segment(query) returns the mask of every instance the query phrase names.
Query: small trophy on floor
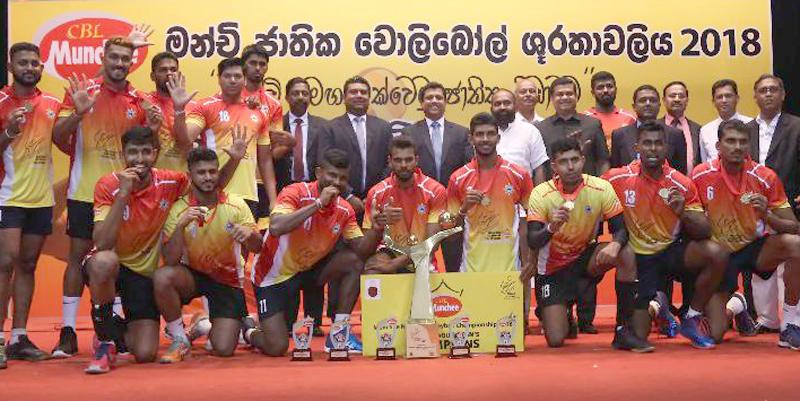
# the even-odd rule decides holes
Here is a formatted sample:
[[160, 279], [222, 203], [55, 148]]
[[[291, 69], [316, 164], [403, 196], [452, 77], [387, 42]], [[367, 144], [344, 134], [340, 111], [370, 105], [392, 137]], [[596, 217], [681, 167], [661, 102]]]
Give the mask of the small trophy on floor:
[[291, 352], [291, 361], [312, 361], [312, 353], [310, 347], [310, 342], [313, 331], [314, 320], [310, 317], [307, 317], [302, 320], [295, 322], [292, 327], [292, 339], [294, 344], [294, 348]]
[[454, 359], [471, 358], [471, 351], [468, 343], [468, 339], [470, 326], [470, 320], [468, 316], [464, 315], [459, 315], [449, 321], [449, 330], [451, 346], [449, 358]]
[[496, 349], [496, 357], [500, 358], [505, 357], [517, 357], [515, 346], [513, 343], [513, 338], [517, 323], [516, 315], [513, 312], [497, 320], [496, 325], [497, 344]]
[[332, 324], [329, 336], [333, 346], [329, 351], [329, 361], [349, 361], [348, 343], [350, 332], [350, 327], [349, 322], [343, 320]]
[[396, 350], [394, 345], [398, 328], [398, 321], [394, 316], [379, 322], [376, 328], [376, 335], [378, 342], [378, 346], [376, 354], [376, 360], [392, 360], [396, 359]]

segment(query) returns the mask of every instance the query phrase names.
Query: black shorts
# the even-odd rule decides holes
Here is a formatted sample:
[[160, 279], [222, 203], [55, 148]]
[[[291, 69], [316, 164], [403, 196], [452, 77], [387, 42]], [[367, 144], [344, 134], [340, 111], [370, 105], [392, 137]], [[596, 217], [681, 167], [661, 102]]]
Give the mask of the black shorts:
[[757, 260], [764, 245], [768, 237], [762, 237], [757, 239], [738, 251], [731, 254], [728, 263], [723, 280], [721, 284], [721, 291], [732, 292], [738, 288], [738, 277], [740, 273], [749, 272], [756, 274], [760, 277], [765, 280], [769, 279], [775, 271], [763, 272], [756, 271]]
[[[298, 273], [293, 276], [289, 279], [280, 283], [262, 287], [255, 287], [254, 291], [257, 303], [257, 308], [260, 320], [264, 320], [278, 313], [287, 311], [289, 305], [299, 302], [300, 290], [308, 284], [318, 285], [319, 278], [322, 271], [336, 253], [335, 249], [320, 260], [309, 270]], [[294, 316], [289, 319], [294, 322]], [[330, 298], [328, 302], [333, 302]]]
[[192, 269], [186, 266], [193, 276], [196, 290], [196, 295], [189, 298], [181, 300], [184, 305], [188, 304], [191, 300], [199, 296], [206, 296], [208, 300], [210, 319], [220, 318], [241, 319], [247, 315], [244, 293], [241, 288], [232, 287], [218, 282], [207, 275]]
[[694, 279], [694, 275], [686, 271], [684, 261], [686, 249], [686, 243], [679, 240], [674, 242], [667, 248], [662, 251], [655, 254], [649, 255], [636, 254], [637, 274], [638, 283], [637, 290], [637, 296], [635, 306], [638, 309], [647, 309], [651, 300], [655, 297], [657, 291], [665, 291], [668, 282], [675, 280], [684, 283]]
[[52, 223], [53, 207], [28, 208], [9, 206], [0, 206], [0, 229], [21, 229], [23, 234], [46, 236], [52, 233]]
[[88, 240], [92, 240], [94, 225], [94, 216], [93, 203], [84, 202], [67, 199], [67, 227], [66, 232], [69, 237]]
[[260, 218], [264, 218], [269, 216], [269, 200], [264, 184], [257, 184], [257, 189], [258, 201], [254, 216], [257, 221]]
[[131, 270], [125, 266], [120, 265], [119, 272], [116, 283], [117, 292], [119, 293], [125, 315], [127, 321], [132, 321], [146, 319], [160, 321], [160, 315], [155, 300], [153, 282], [152, 278], [141, 275]]
[[543, 307], [560, 304], [567, 304], [576, 300], [578, 281], [582, 278], [589, 278], [590, 276], [587, 271], [589, 261], [598, 244], [593, 244], [586, 249], [579, 257], [568, 266], [550, 274], [537, 274], [535, 278], [535, 285], [537, 306]]

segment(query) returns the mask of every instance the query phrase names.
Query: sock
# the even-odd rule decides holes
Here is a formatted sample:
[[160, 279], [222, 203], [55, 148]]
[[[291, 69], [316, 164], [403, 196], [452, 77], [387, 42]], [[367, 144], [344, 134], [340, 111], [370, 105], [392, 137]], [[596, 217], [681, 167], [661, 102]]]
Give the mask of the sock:
[[63, 327], [70, 327], [75, 329], [76, 323], [76, 318], [80, 300], [80, 297], [76, 297], [62, 296], [62, 311]]
[[693, 317], [702, 315], [702, 313], [693, 309], [692, 307], [689, 307], [687, 311], [684, 316], [688, 319], [693, 318]]
[[124, 317], [124, 314], [122, 304], [121, 297], [117, 296], [114, 299], [113, 307], [113, 311], [114, 315], [121, 317]]
[[629, 325], [633, 312], [635, 303], [637, 283], [635, 282], [627, 282], [615, 281], [615, 288], [620, 315], [618, 321], [623, 325]]
[[12, 328], [11, 333], [11, 337], [9, 343], [10, 346], [19, 342], [19, 337], [27, 335], [27, 330], [24, 328]]
[[180, 316], [179, 318], [169, 322], [167, 322], [166, 327], [167, 332], [176, 340], [180, 340], [188, 342], [188, 338], [186, 336], [183, 320]]
[[786, 324], [791, 324], [796, 326], [800, 326], [800, 319], [798, 319], [798, 305], [790, 305], [784, 302], [783, 307], [783, 319]]
[[113, 302], [102, 304], [93, 304], [92, 307], [91, 314], [95, 332], [99, 341], [109, 343], [119, 339], [121, 331], [116, 320], [113, 317]]
[[737, 315], [745, 310], [745, 306], [739, 297], [734, 296], [730, 298], [726, 305], [726, 309], [731, 312], [734, 316]]
[[336, 313], [334, 318], [334, 322], [347, 321], [349, 321], [350, 317], [350, 314], [344, 314]]

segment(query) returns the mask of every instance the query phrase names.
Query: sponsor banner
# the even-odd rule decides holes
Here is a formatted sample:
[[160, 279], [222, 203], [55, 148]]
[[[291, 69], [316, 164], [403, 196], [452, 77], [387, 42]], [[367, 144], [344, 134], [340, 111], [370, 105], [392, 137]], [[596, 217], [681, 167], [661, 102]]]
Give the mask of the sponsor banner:
[[[470, 327], [467, 344], [472, 348], [472, 352], [485, 353], [495, 353], [497, 344], [496, 321], [512, 313], [517, 317], [518, 324], [513, 335], [513, 343], [518, 351], [523, 350], [524, 345], [522, 317], [523, 291], [518, 272], [507, 273], [445, 273], [431, 274], [430, 280], [434, 312], [439, 332], [440, 353], [445, 354], [449, 352], [451, 342], [449, 336], [449, 322], [458, 315], [469, 317]], [[414, 274], [394, 274], [392, 275], [364, 275], [361, 280], [362, 335], [365, 356], [374, 356], [378, 345], [376, 331], [380, 321], [395, 316], [399, 322], [399, 327], [394, 345], [398, 355], [405, 355], [405, 327], [410, 311]]]

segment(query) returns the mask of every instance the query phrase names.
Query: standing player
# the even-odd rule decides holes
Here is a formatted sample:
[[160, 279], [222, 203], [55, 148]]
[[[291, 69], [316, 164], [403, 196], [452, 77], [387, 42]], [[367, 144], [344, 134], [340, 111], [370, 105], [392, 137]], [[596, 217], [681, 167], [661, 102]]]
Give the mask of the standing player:
[[[713, 239], [722, 245], [731, 253], [723, 282], [723, 289], [731, 292], [736, 289], [738, 274], [744, 271], [751, 271], [767, 280], [781, 263], [785, 263], [784, 279], [786, 286], [783, 310], [783, 317], [787, 327], [780, 334], [779, 346], [800, 351], [800, 312], [798, 308], [798, 297], [800, 289], [800, 226], [792, 211], [782, 185], [774, 171], [753, 161], [749, 156], [750, 137], [748, 129], [743, 122], [734, 119], [720, 123], [717, 147], [720, 157], [695, 167], [692, 177], [711, 222]], [[726, 326], [712, 327], [712, 335], [717, 342], [722, 340]], [[767, 234], [770, 228], [776, 234]]]
[[37, 45], [22, 42], [11, 45], [8, 67], [14, 79], [13, 84], [0, 90], [0, 153], [2, 157], [0, 164], [0, 369], [6, 366], [6, 356], [2, 351], [5, 344], [4, 330], [9, 294], [13, 292], [14, 309], [10, 343], [7, 350], [8, 358], [35, 361], [49, 358], [49, 354], [42, 351], [28, 339], [26, 328], [34, 287], [34, 274], [39, 256], [46, 237], [52, 232], [52, 208], [54, 204], [52, 175], [51, 136], [56, 114], [61, 106], [59, 100], [37, 88], [43, 69]]
[[[528, 245], [538, 251], [538, 269], [535, 281], [537, 304], [542, 306], [541, 316], [547, 342], [550, 347], [562, 347], [569, 330], [567, 305], [576, 299], [578, 280], [584, 276], [600, 277], [616, 265], [616, 289], [622, 325], [617, 326], [612, 344], [614, 348], [639, 352], [651, 352], [654, 348], [645, 340], [636, 336], [630, 327], [632, 314], [636, 296], [636, 278], [632, 252], [624, 250], [628, 239], [622, 212], [622, 208], [611, 184], [600, 178], [582, 173], [585, 159], [579, 142], [573, 138], [562, 138], [553, 142], [550, 148], [551, 162], [555, 178], [537, 186], [530, 195], [528, 219]], [[611, 242], [598, 244], [597, 239], [603, 221], [608, 221], [613, 238]], [[533, 272], [525, 272], [523, 279], [529, 279]]]
[[261, 244], [261, 238], [247, 204], [238, 196], [226, 193], [219, 187], [219, 165], [216, 153], [208, 149], [195, 149], [190, 152], [188, 159], [191, 189], [172, 206], [163, 230], [166, 241], [162, 251], [166, 267], [158, 269], [153, 276], [153, 281], [156, 303], [167, 324], [166, 328], [172, 339], [172, 344], [160, 360], [163, 364], [181, 361], [190, 351], [190, 342], [186, 335], [181, 314], [181, 306], [200, 296], [207, 297], [210, 309], [211, 329], [209, 336], [214, 354], [218, 356], [232, 356], [238, 342], [242, 319], [247, 313], [242, 289], [245, 261], [242, 256], [241, 246], [245, 246], [250, 252], [259, 252]]
[[[387, 220], [386, 213], [380, 212], [372, 216], [375, 229], [363, 234], [357, 224], [354, 211], [348, 202], [339, 196], [344, 191], [349, 179], [350, 169], [348, 157], [342, 150], [330, 149], [322, 155], [316, 174], [318, 181], [292, 184], [283, 189], [271, 214], [269, 232], [265, 237], [262, 249], [255, 260], [251, 278], [255, 287], [260, 323], [258, 329], [248, 329], [245, 334], [245, 339], [265, 354], [271, 356], [282, 356], [288, 348], [288, 338], [285, 315], [288, 302], [296, 297], [304, 281], [314, 280], [321, 284], [333, 280], [337, 280], [339, 291], [334, 322], [348, 321], [358, 294], [359, 278], [365, 259], [374, 252]], [[352, 334], [348, 343], [350, 352], [361, 352], [361, 342]], [[342, 237], [348, 246], [337, 250], [336, 243]], [[328, 338], [326, 348], [332, 347]]]
[[58, 344], [53, 351], [53, 356], [59, 358], [70, 357], [77, 352], [77, 337], [74, 330], [77, 311], [84, 284], [81, 272], [82, 261], [92, 247], [94, 186], [103, 175], [124, 169], [125, 164], [121, 142], [122, 135], [132, 127], [145, 124], [155, 131], [160, 128], [161, 116], [156, 108], [145, 109], [143, 104], [149, 96], [131, 86], [127, 79], [132, 64], [134, 45], [124, 38], [114, 37], [105, 42], [102, 63], [102, 76], [95, 80], [88, 80], [84, 75], [81, 79], [74, 74], [69, 80], [69, 86], [53, 130], [53, 142], [61, 149], [69, 149], [71, 160], [67, 200], [67, 233], [70, 237], [70, 251], [63, 286], [63, 323]]
[[[711, 226], [704, 212], [694, 184], [689, 178], [666, 164], [666, 138], [665, 127], [652, 121], [639, 126], [636, 151], [641, 157], [624, 167], [610, 170], [602, 177], [611, 183], [624, 207], [624, 217], [629, 236], [628, 246], [634, 252], [637, 268], [638, 288], [633, 321], [637, 336], [646, 340], [651, 325], [650, 316], [647, 311], [650, 301], [654, 299], [657, 291], [663, 291], [669, 276], [683, 276], [684, 281], [694, 280], [694, 290], [690, 306], [683, 317], [680, 332], [692, 341], [695, 347], [703, 349], [715, 348], [714, 340], [704, 332], [703, 310], [709, 316], [714, 327], [727, 324], [727, 318], [724, 313], [725, 295], [716, 293], [725, 271], [727, 254], [719, 244], [710, 240]], [[683, 232], [684, 238], [678, 237]], [[709, 303], [713, 296], [714, 303]]]
[[[417, 166], [418, 156], [415, 143], [407, 136], [402, 135], [392, 139], [389, 146], [389, 165], [392, 172], [391, 176], [370, 189], [366, 201], [366, 211], [363, 224], [365, 230], [373, 230], [372, 215], [380, 210], [387, 216], [389, 233], [395, 245], [407, 248], [425, 240], [440, 230], [439, 217], [444, 211], [446, 206], [446, 189], [431, 177], [425, 176]], [[378, 252], [367, 260], [365, 267], [365, 273], [391, 273], [403, 270], [411, 261], [407, 255], [393, 256], [391, 252], [379, 248]]]

